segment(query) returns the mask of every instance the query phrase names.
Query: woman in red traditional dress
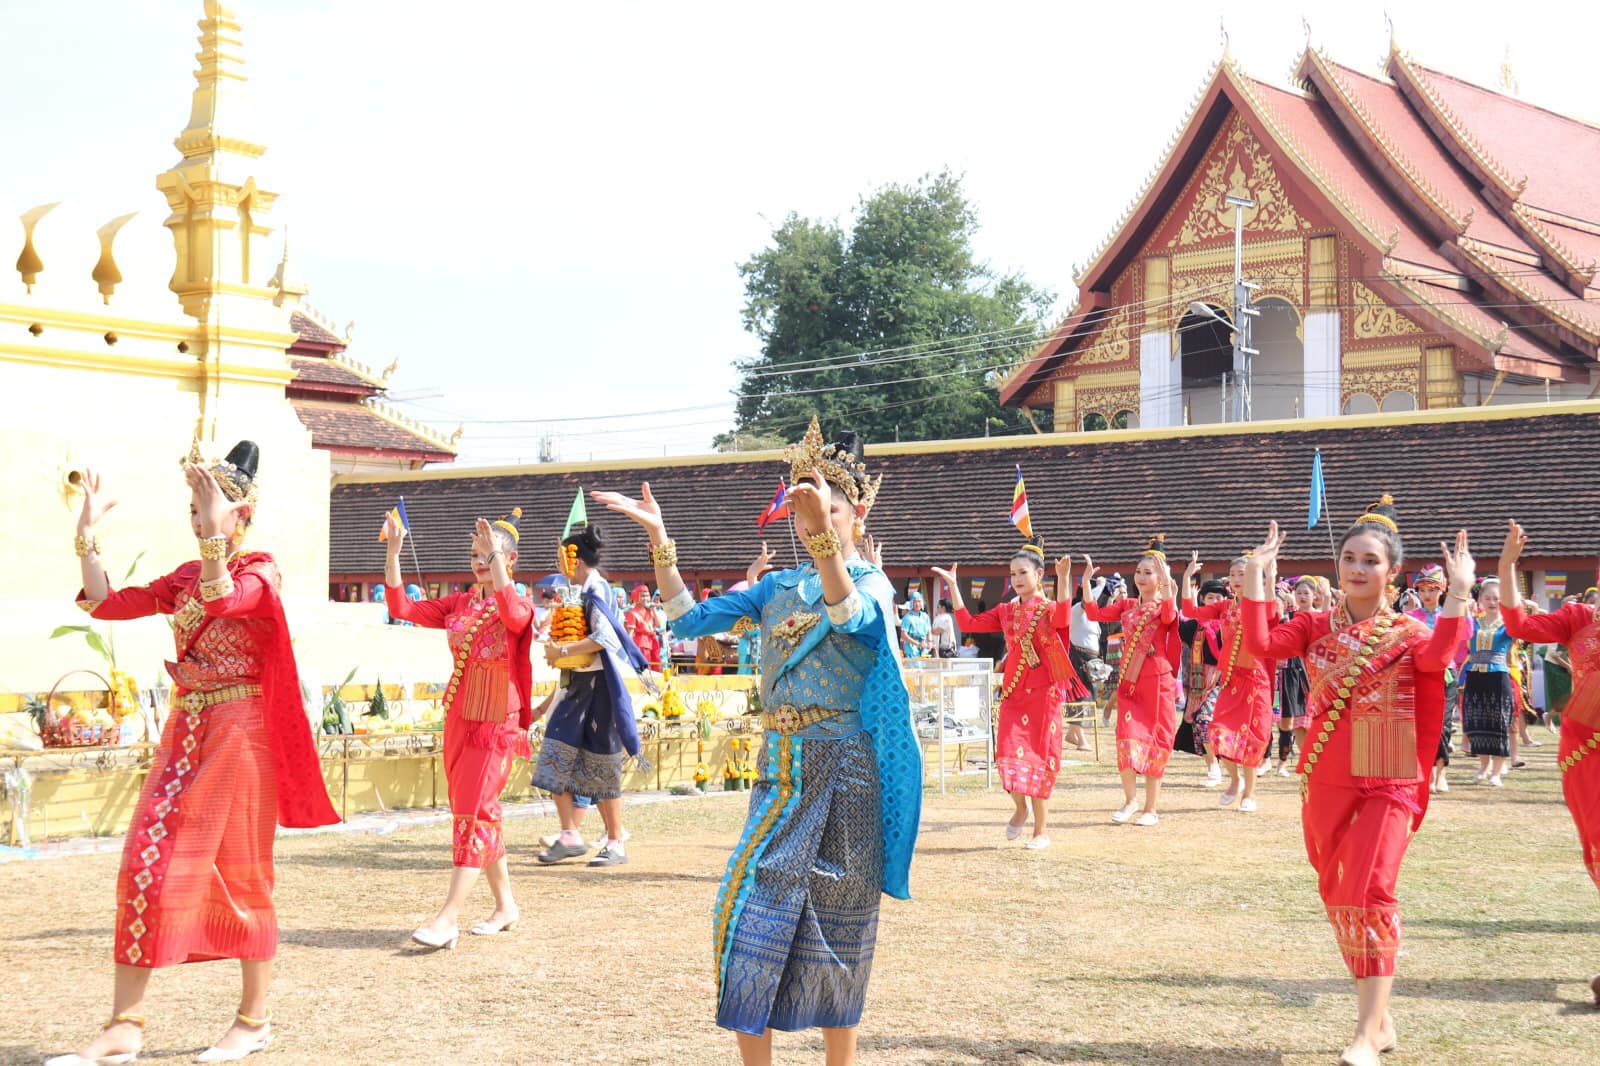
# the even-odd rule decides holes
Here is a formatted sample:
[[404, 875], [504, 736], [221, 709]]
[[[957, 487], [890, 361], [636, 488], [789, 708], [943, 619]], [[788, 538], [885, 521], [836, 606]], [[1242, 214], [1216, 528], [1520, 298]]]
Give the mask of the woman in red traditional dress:
[[[1176, 588], [1164, 552], [1164, 535], [1153, 538], [1133, 573], [1138, 598], [1121, 597], [1101, 607], [1093, 598], [1092, 583], [1097, 570], [1087, 555], [1082, 585], [1086, 615], [1095, 622], [1121, 622], [1123, 641], [1117, 693], [1117, 757], [1126, 803], [1111, 816], [1118, 825], [1135, 818], [1134, 825], [1151, 826], [1159, 823], [1157, 809], [1161, 782], [1176, 734], [1177, 696], [1176, 673], [1182, 655], [1175, 602]], [[1136, 799], [1137, 776], [1145, 775], [1145, 802], [1141, 812]]]
[[658, 670], [662, 669], [662, 652], [660, 639], [656, 626], [655, 610], [651, 604], [649, 587], [640, 583], [633, 590], [630, 609], [623, 615], [624, 627], [652, 668]]
[[411, 938], [424, 946], [453, 948], [459, 937], [459, 914], [482, 869], [485, 873], [496, 904], [492, 914], [470, 930], [476, 935], [493, 935], [512, 928], [520, 916], [509, 879], [499, 797], [508, 781], [514, 759], [531, 757], [526, 734], [534, 719], [531, 697], [531, 645], [533, 609], [530, 599], [517, 593], [511, 576], [517, 559], [519, 507], [508, 520], [477, 519], [471, 542], [471, 567], [476, 582], [471, 590], [413, 603], [402, 591], [399, 557], [406, 530], [391, 514], [384, 523], [387, 552], [385, 582], [388, 609], [393, 617], [422, 627], [446, 630], [453, 658], [453, 670], [444, 695], [445, 718], [443, 760], [453, 821], [453, 871], [445, 904], [428, 924], [414, 931]]
[[1033, 836], [1025, 846], [1032, 849], [1048, 848], [1047, 807], [1059, 771], [1062, 748], [1062, 704], [1089, 696], [1072, 667], [1065, 642], [1071, 626], [1070, 555], [1056, 562], [1056, 600], [1048, 601], [1043, 594], [1045, 559], [1042, 538], [1030, 537], [1012, 557], [1009, 577], [1017, 598], [975, 616], [968, 613], [957, 585], [957, 567], [932, 570], [952, 590], [955, 620], [964, 632], [999, 632], [1005, 634], [1006, 650], [996, 758], [1002, 788], [1012, 796], [1015, 809], [1005, 828], [1008, 841], [1020, 837], [1032, 804]]
[[274, 825], [309, 827], [338, 822], [323, 783], [321, 767], [304, 707], [281, 602], [279, 572], [270, 554], [240, 550], [257, 505], [258, 446], [246, 440], [210, 468], [201, 464], [197, 445], [184, 469], [191, 492], [190, 519], [201, 557], [144, 587], [113, 590], [109, 584], [93, 527], [117, 502], [104, 495], [98, 473], [86, 470], [76, 546], [84, 581], [78, 604], [97, 619], [122, 620], [161, 614], [172, 616], [177, 661], [166, 664], [174, 682], [172, 707], [127, 832], [117, 886], [113, 1012], [99, 1036], [75, 1054], [55, 1057], [46, 1066], [133, 1062], [142, 1045], [144, 999], [153, 968], [232, 957], [241, 960], [242, 991], [236, 1016], [226, 1034], [197, 1061], [235, 1061], [265, 1047], [272, 1038], [267, 996], [279, 932], [272, 900]]
[[1323, 902], [1357, 991], [1358, 1017], [1354, 1037], [1339, 1061], [1347, 1066], [1376, 1066], [1381, 1054], [1397, 1044], [1388, 1008], [1402, 929], [1396, 891], [1399, 869], [1411, 837], [1421, 823], [1428, 801], [1428, 783], [1442, 727], [1445, 670], [1456, 649], [1476, 572], [1464, 531], [1457, 534], [1454, 551], [1442, 543], [1450, 594], [1434, 629], [1391, 609], [1391, 585], [1403, 567], [1403, 546], [1388, 495], [1358, 519], [1341, 538], [1336, 564], [1343, 597], [1331, 613], [1301, 613], [1277, 627], [1266, 575], [1285, 539], [1275, 522], [1247, 565], [1243, 617], [1246, 650], [1260, 658], [1304, 657], [1309, 672], [1312, 728], [1300, 759], [1303, 837]]
[[1209, 728], [1208, 747], [1226, 767], [1231, 780], [1219, 798], [1219, 806], [1226, 807], [1238, 798], [1242, 814], [1258, 810], [1254, 794], [1258, 770], [1270, 750], [1276, 716], [1274, 705], [1276, 663], [1254, 656], [1244, 648], [1240, 598], [1248, 556], [1237, 557], [1229, 567], [1228, 582], [1231, 597], [1204, 607], [1195, 604], [1191, 583], [1201, 566], [1197, 552], [1184, 572], [1182, 616], [1204, 622], [1220, 621], [1220, 687]]
[[[1554, 643], [1564, 646], [1572, 666], [1572, 691], [1563, 709], [1558, 756], [1564, 797], [1577, 829], [1584, 865], [1596, 886], [1600, 888], [1600, 607], [1584, 602], [1567, 603], [1554, 612], [1530, 614], [1522, 603], [1515, 566], [1528, 540], [1522, 527], [1512, 520], [1499, 562], [1503, 623], [1515, 638], [1533, 643]], [[1600, 974], [1589, 981], [1596, 1005], [1600, 1007]]]

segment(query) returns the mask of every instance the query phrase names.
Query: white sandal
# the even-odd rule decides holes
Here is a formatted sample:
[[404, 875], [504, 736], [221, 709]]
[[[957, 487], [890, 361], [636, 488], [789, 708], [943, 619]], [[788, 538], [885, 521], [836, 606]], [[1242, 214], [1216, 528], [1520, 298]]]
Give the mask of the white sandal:
[[1135, 826], [1146, 827], [1158, 825], [1160, 821], [1159, 815], [1154, 812], [1146, 811], [1139, 816], [1133, 823]]

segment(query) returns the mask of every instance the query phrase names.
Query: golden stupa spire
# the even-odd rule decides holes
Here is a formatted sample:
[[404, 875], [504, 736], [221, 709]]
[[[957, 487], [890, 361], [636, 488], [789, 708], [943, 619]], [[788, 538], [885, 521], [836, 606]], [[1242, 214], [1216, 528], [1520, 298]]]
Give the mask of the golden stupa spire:
[[174, 142], [182, 156], [177, 165], [157, 177], [157, 187], [166, 195], [173, 214], [165, 221], [174, 236], [178, 260], [170, 286], [178, 294], [186, 312], [204, 321], [227, 304], [249, 317], [248, 303], [265, 301], [269, 308], [274, 294], [260, 283], [268, 261], [255, 262], [271, 227], [263, 223], [277, 196], [258, 187], [256, 175], [265, 146], [251, 139], [251, 122], [245, 94], [240, 28], [231, 3], [206, 0], [200, 26], [198, 62], [189, 123]]

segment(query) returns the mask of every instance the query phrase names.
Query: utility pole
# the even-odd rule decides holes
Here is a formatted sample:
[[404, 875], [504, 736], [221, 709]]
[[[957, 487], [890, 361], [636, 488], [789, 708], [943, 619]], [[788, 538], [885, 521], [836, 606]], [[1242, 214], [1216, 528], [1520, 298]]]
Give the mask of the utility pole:
[[1259, 310], [1250, 306], [1251, 292], [1259, 286], [1242, 278], [1242, 245], [1243, 209], [1255, 207], [1252, 199], [1230, 195], [1225, 198], [1225, 203], [1233, 207], [1235, 224], [1233, 352], [1233, 370], [1239, 422], [1252, 420], [1252, 359], [1260, 352], [1251, 346], [1253, 319], [1259, 316]]

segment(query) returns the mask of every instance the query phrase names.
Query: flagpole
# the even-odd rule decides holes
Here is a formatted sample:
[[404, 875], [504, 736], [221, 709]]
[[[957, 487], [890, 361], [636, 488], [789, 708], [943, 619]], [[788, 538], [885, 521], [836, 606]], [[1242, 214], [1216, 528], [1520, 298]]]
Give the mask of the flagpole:
[[1329, 510], [1327, 502], [1327, 492], [1325, 486], [1325, 476], [1324, 478], [1324, 489], [1321, 495], [1322, 512], [1327, 526], [1330, 546], [1330, 556], [1336, 556], [1337, 553], [1331, 521], [1331, 513]]

